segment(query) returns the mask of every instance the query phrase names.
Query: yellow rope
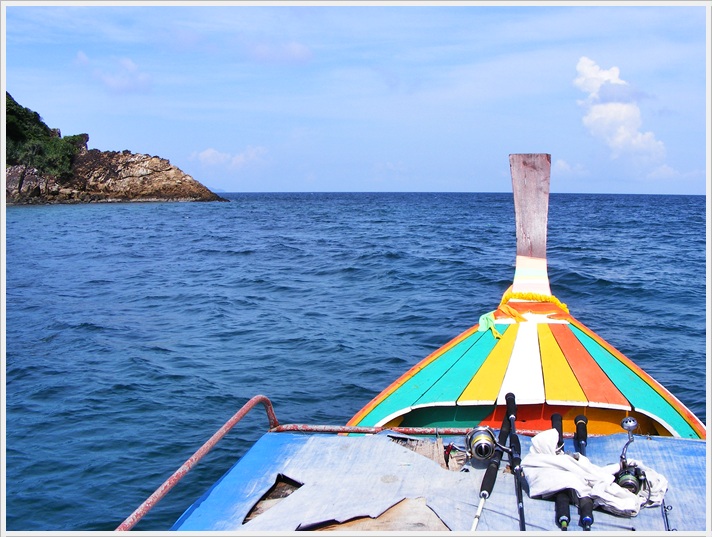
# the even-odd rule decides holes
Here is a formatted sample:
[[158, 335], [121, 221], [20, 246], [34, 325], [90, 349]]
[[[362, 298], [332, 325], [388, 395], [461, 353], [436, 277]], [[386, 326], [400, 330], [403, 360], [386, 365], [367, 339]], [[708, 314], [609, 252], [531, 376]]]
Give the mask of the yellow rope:
[[506, 304], [510, 299], [518, 299], [531, 302], [544, 302], [553, 303], [567, 313], [569, 313], [567, 305], [558, 300], [555, 296], [529, 292], [513, 292], [509, 289], [503, 296], [499, 306]]

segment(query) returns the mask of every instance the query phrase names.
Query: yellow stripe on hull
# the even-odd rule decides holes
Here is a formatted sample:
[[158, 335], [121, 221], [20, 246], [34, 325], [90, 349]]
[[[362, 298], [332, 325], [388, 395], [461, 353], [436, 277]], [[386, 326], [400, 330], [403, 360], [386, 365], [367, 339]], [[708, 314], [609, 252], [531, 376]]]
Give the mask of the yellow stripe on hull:
[[466, 387], [458, 399], [457, 404], [464, 405], [495, 404], [504, 378], [520, 325], [515, 323], [504, 334], [479, 370]]
[[578, 405], [583, 406], [587, 405], [588, 401], [582, 389], [567, 360], [547, 324], [538, 324], [537, 327], [546, 398], [547, 404], [558, 405]]

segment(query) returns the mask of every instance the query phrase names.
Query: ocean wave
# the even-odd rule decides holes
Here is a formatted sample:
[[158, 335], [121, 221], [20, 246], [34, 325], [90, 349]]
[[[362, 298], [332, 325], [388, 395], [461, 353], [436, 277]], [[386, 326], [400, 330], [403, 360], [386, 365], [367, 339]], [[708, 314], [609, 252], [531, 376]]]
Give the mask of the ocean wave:
[[[421, 359], [477, 322], [480, 315], [496, 308], [514, 276], [515, 236], [511, 196], [496, 194], [238, 194], [230, 204], [181, 204], [51, 208], [7, 208], [7, 529], [30, 531], [111, 530], [251, 397], [260, 392], [272, 398], [279, 420], [343, 424], [369, 400]], [[570, 307], [572, 314], [641, 365], [704, 420], [706, 407], [705, 198], [552, 195], [549, 221], [549, 272], [552, 292]], [[210, 464], [187, 478], [138, 529], [165, 530], [266, 428], [266, 419], [260, 410], [250, 414], [211, 456]]]

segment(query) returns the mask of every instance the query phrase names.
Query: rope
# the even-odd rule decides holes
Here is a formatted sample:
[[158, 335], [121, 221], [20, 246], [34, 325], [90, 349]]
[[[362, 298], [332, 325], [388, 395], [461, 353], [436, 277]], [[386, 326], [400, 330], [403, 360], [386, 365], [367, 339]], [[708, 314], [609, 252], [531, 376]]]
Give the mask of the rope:
[[554, 304], [567, 313], [569, 313], [568, 306], [552, 295], [548, 295], [530, 292], [519, 292], [507, 291], [503, 296], [500, 303], [500, 307], [508, 302], [512, 299], [517, 299], [532, 302], [545, 302]]

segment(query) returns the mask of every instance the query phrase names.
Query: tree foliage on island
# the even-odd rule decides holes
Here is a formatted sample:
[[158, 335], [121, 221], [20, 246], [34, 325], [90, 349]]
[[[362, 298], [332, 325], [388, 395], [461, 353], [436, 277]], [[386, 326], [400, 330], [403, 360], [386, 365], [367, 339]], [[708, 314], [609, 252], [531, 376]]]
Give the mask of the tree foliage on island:
[[88, 137], [82, 134], [73, 136], [61, 137], [58, 130], [52, 130], [44, 122], [39, 114], [17, 103], [10, 94], [6, 91], [6, 165], [24, 165], [23, 178], [27, 170], [33, 168], [37, 169], [40, 175], [52, 175], [61, 183], [71, 180], [72, 176], [72, 166], [74, 159], [80, 148], [84, 146]]

